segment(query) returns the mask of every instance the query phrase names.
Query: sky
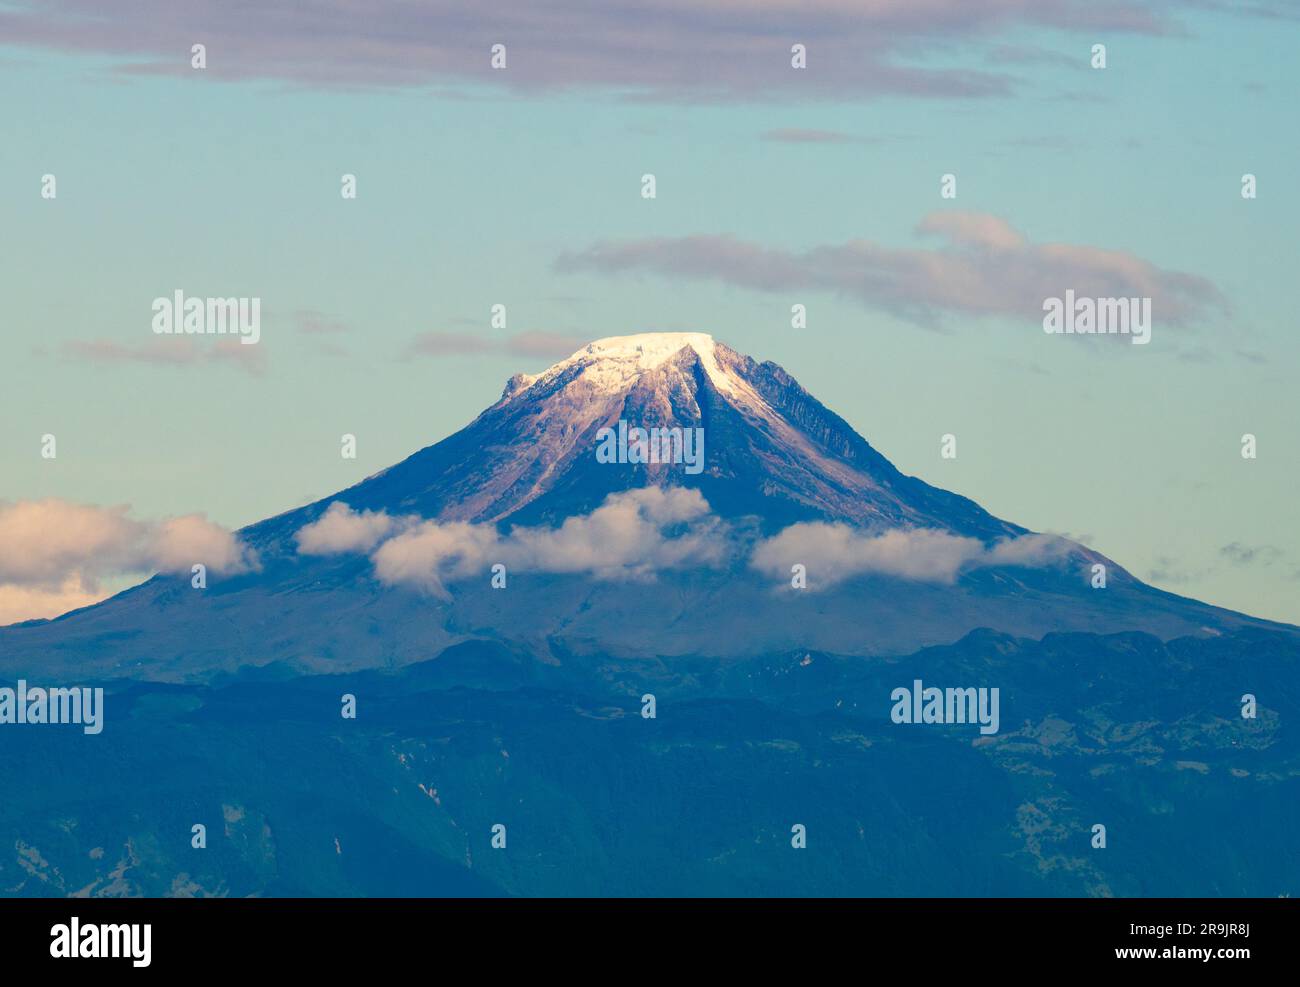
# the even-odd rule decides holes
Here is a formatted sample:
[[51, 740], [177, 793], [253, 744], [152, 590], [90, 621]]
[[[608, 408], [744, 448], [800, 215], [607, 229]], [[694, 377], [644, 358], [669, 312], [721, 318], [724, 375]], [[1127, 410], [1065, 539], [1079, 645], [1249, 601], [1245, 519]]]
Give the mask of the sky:
[[[93, 574], [79, 567], [74, 545], [33, 566], [42, 545], [13, 535], [34, 516], [76, 534], [74, 505], [112, 510], [141, 544], [211, 533], [167, 521], [192, 515], [229, 530], [332, 493], [454, 432], [496, 400], [511, 373], [540, 371], [594, 338], [659, 330], [707, 332], [745, 354], [780, 364], [900, 468], [1034, 530], [1069, 534], [1159, 587], [1256, 615], [1300, 624], [1300, 451], [1292, 237], [1300, 222], [1295, 115], [1300, 8], [1290, 3], [1033, 0], [644, 0], [638, 3], [261, 3], [255, 12], [216, 2], [145, 0], [115, 4], [0, 2], [0, 82], [6, 111], [0, 148], [0, 220], [5, 296], [0, 332], [0, 622], [54, 614], [134, 582], [153, 556], [128, 552]], [[151, 303], [180, 289], [191, 295], [260, 297], [262, 338], [256, 345], [153, 333]], [[1065, 292], [1152, 297], [1152, 340], [1044, 334], [1041, 302]], [[357, 459], [339, 456], [341, 434], [357, 436]], [[957, 458], [940, 458], [942, 435], [957, 436]], [[1257, 436], [1257, 458], [1242, 458], [1242, 434]], [[342, 175], [356, 175], [356, 199], [340, 195]], [[491, 68], [492, 45], [505, 44], [506, 68]], [[806, 305], [807, 327], [791, 327], [793, 304]], [[806, 45], [806, 68], [791, 67], [793, 44]], [[490, 325], [494, 304], [506, 305], [507, 327]], [[192, 67], [192, 45], [205, 44], [206, 67]], [[942, 176], [956, 176], [956, 198], [942, 197]], [[57, 457], [42, 457], [43, 435], [56, 436]], [[1257, 197], [1242, 197], [1244, 174], [1255, 175]], [[655, 198], [642, 197], [644, 174], [655, 175]]]

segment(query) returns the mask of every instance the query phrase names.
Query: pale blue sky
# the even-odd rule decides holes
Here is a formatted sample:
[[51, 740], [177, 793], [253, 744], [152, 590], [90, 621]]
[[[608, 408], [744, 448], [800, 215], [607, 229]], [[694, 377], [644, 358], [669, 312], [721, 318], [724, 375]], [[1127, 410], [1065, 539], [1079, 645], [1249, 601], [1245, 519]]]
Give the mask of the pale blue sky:
[[[499, 340], [529, 330], [586, 339], [659, 329], [700, 329], [757, 358], [777, 361], [905, 471], [964, 494], [1016, 523], [1077, 536], [1159, 586], [1266, 617], [1300, 622], [1300, 534], [1293, 520], [1300, 477], [1292, 241], [1299, 225], [1296, 20], [1239, 16], [1198, 8], [1176, 13], [1177, 31], [1148, 35], [1001, 22], [968, 39], [959, 33], [907, 54], [909, 65], [1014, 72], [1014, 92], [982, 99], [930, 99], [847, 90], [843, 99], [754, 92], [741, 98], [629, 99], [592, 82], [563, 90], [494, 88], [481, 81], [376, 87], [192, 72], [184, 46], [175, 74], [122, 73], [141, 56], [91, 45], [32, 41], [0, 48], [6, 120], [0, 151], [5, 282], [0, 497], [130, 505], [142, 519], [197, 511], [238, 527], [341, 488], [451, 433], [496, 399], [511, 372], [541, 370], [552, 358], [501, 353], [439, 357], [403, 355], [417, 333], [441, 332]], [[774, 250], [799, 252], [861, 238], [895, 249], [935, 249], [914, 231], [927, 214], [954, 209], [995, 215], [1035, 242], [1106, 248], [1212, 282], [1230, 306], [1172, 327], [1157, 319], [1149, 347], [1047, 336], [1033, 320], [946, 314], [937, 333], [856, 298], [819, 290], [763, 292], [707, 280], [555, 270], [556, 259], [602, 240], [725, 234]], [[68, 344], [107, 340], [131, 348], [152, 344], [150, 301], [179, 287], [194, 295], [258, 295], [264, 305], [260, 375], [223, 361], [178, 366], [76, 359]], [[301, 333], [293, 312], [315, 310], [346, 328], [330, 335]], [[783, 128], [838, 132], [844, 141], [792, 143], [762, 137]], [[489, 306], [509, 306], [509, 332], [488, 328]], [[1259, 435], [1259, 460], [1241, 460], [1241, 433]], [[939, 459], [939, 436], [958, 434], [958, 460]], [[341, 433], [359, 436], [358, 460], [339, 458]], [[1094, 40], [1109, 46], [1105, 71], [1086, 64]], [[58, 461], [39, 458], [40, 435], [58, 435]], [[793, 302], [809, 306], [808, 329], [789, 328]], [[1240, 198], [1242, 173], [1258, 175], [1259, 199]], [[358, 199], [340, 199], [342, 173], [358, 175]], [[958, 199], [940, 199], [939, 177], [957, 174]], [[58, 199], [40, 199], [40, 176], [57, 175]], [[642, 173], [657, 175], [658, 199], [640, 198]]]

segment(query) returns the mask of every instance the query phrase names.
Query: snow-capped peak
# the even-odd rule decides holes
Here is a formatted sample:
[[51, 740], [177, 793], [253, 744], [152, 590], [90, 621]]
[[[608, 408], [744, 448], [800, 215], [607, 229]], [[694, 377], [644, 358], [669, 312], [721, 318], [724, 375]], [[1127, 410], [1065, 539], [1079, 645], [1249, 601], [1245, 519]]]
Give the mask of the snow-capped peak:
[[621, 393], [640, 375], [661, 365], [687, 347], [695, 352], [715, 386], [730, 393], [735, 393], [740, 382], [722, 366], [718, 358], [716, 345], [711, 335], [700, 332], [653, 332], [604, 338], [590, 343], [572, 355], [531, 380], [526, 385], [577, 365], [584, 367], [582, 379], [600, 392]]

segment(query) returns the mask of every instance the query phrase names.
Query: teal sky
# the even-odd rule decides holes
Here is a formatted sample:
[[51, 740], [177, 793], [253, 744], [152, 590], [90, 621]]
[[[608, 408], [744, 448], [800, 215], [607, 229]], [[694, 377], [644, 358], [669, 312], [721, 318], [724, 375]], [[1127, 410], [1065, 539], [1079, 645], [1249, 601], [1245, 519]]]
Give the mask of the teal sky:
[[[526, 356], [504, 349], [510, 336], [540, 332], [582, 340], [662, 329], [706, 331], [752, 357], [778, 362], [901, 468], [1033, 529], [1069, 533], [1165, 589], [1266, 617], [1300, 623], [1300, 531], [1294, 521], [1300, 466], [1294, 235], [1300, 227], [1297, 20], [1244, 16], [1200, 6], [1176, 13], [1177, 31], [1142, 34], [1007, 23], [908, 51], [907, 64], [987, 71], [1001, 52], [1037, 52], [1013, 63], [1014, 91], [976, 99], [851, 92], [842, 98], [762, 91], [737, 98], [629, 98], [607, 85], [499, 88], [482, 79], [377, 85], [190, 71], [186, 45], [174, 73], [123, 72], [140, 55], [0, 36], [0, 84], [7, 97], [0, 177], [5, 280], [0, 499], [130, 505], [140, 519], [196, 512], [236, 528], [337, 490], [455, 431], [496, 399], [511, 372], [536, 372], [565, 354]], [[1209, 281], [1225, 300], [1171, 326], [1157, 312], [1150, 346], [1049, 336], [1031, 319], [941, 311], [937, 331], [854, 294], [810, 287], [762, 292], [721, 279], [556, 269], [556, 260], [603, 241], [725, 234], [792, 254], [861, 238], [892, 249], [935, 250], [915, 229], [928, 214], [954, 209], [994, 215], [1035, 242], [1106, 248]], [[75, 344], [207, 346], [209, 339], [156, 339], [150, 331], [151, 300], [180, 288], [191, 294], [260, 296], [264, 312], [258, 365], [86, 360]], [[499, 342], [499, 353], [412, 356], [408, 347], [424, 332]], [[763, 135], [793, 129], [841, 134], [839, 141], [788, 142]], [[336, 323], [335, 333], [302, 332], [304, 310]], [[958, 435], [957, 461], [939, 458], [940, 435]], [[358, 460], [339, 457], [341, 434], [358, 435]], [[508, 329], [489, 328], [489, 307], [508, 305]], [[1088, 68], [1092, 43], [1107, 44], [1107, 69]], [[1259, 459], [1241, 459], [1242, 433], [1258, 435]], [[357, 200], [339, 197], [341, 174], [358, 176]], [[808, 328], [790, 328], [790, 305], [808, 305]], [[39, 457], [42, 434], [57, 435], [58, 460]], [[940, 199], [942, 174], [957, 175], [957, 200]], [[1240, 197], [1245, 172], [1258, 176], [1259, 199]], [[57, 200], [40, 198], [41, 175], [57, 176]], [[657, 199], [641, 199], [640, 176], [656, 175]]]

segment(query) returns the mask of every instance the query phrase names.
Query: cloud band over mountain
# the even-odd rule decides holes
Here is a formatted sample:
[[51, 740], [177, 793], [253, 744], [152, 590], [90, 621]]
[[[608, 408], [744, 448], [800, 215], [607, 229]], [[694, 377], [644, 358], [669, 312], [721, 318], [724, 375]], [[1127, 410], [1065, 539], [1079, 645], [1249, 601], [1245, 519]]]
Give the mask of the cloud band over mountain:
[[925, 582], [952, 583], [963, 569], [990, 566], [1046, 566], [1062, 561], [1073, 546], [1065, 538], [1034, 534], [1002, 540], [989, 547], [977, 539], [931, 529], [897, 529], [873, 533], [842, 524], [798, 523], [749, 547], [722, 520], [711, 514], [707, 501], [694, 489], [649, 487], [612, 494], [592, 513], [570, 517], [557, 527], [516, 527], [503, 535], [493, 524], [423, 521], [413, 517], [393, 517], [381, 511], [355, 511], [343, 502], [333, 502], [321, 518], [296, 533], [300, 553], [310, 555], [371, 553], [376, 577], [384, 584], [413, 586], [448, 599], [447, 582], [484, 575], [494, 563], [503, 563], [509, 571], [584, 574], [603, 580], [648, 580], [660, 571], [698, 566], [717, 567], [738, 554], [749, 553], [749, 568], [781, 582], [789, 578], [792, 564], [803, 564], [811, 575], [810, 588], [825, 587], [859, 575], [878, 574]]
[[751, 567], [775, 579], [789, 579], [792, 564], [801, 564], [807, 568], [810, 589], [829, 586], [863, 574], [881, 575], [928, 582], [951, 584], [963, 569], [990, 566], [1043, 566], [1062, 561], [1073, 546], [1066, 540], [1055, 536], [1032, 534], [1001, 541], [988, 548], [980, 540], [931, 529], [898, 529], [877, 533], [863, 531], [840, 523], [798, 523], [757, 544], [750, 561]]
[[373, 551], [376, 578], [387, 585], [412, 585], [446, 598], [445, 581], [485, 572], [497, 562], [511, 570], [551, 573], [584, 573], [603, 580], [646, 579], [663, 569], [715, 565], [722, 559], [725, 545], [721, 523], [709, 514], [708, 505], [697, 490], [649, 487], [615, 494], [589, 514], [570, 517], [556, 528], [517, 527], [502, 535], [492, 524], [448, 523], [391, 517], [381, 512], [355, 512], [344, 503], [333, 503], [322, 518], [297, 532], [298, 549], [305, 554], [336, 554]]

